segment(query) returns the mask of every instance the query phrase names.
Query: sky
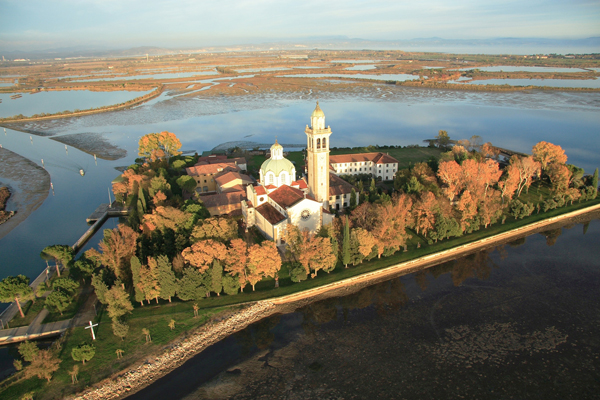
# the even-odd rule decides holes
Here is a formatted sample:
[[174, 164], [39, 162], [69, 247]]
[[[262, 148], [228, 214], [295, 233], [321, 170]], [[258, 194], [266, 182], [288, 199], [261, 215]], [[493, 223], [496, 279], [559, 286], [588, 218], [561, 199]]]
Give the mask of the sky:
[[436, 37], [447, 39], [485, 39], [511, 37], [576, 39], [600, 36], [600, 0], [569, 0], [296, 0], [0, 0], [0, 51], [37, 50], [66, 47], [87, 46], [118, 48], [149, 46], [176, 48], [258, 43], [328, 36], [341, 36], [373, 40], [401, 40]]

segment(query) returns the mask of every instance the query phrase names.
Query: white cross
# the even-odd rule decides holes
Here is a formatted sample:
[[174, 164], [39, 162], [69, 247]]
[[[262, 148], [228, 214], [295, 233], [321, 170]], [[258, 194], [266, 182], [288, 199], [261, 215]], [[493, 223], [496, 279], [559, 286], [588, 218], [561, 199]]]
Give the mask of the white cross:
[[97, 339], [95, 337], [95, 336], [93, 328], [94, 326], [98, 326], [98, 324], [92, 324], [92, 321], [89, 321], [89, 325], [91, 326], [85, 327], [85, 329], [91, 329], [91, 332], [93, 340]]

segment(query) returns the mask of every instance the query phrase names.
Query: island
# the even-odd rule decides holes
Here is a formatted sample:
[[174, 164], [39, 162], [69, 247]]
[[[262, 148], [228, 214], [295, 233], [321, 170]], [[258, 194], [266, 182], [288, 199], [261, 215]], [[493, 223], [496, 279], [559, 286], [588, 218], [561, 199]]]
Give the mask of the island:
[[180, 139], [172, 132], [149, 133], [139, 140], [138, 159], [113, 181], [114, 207], [125, 210], [127, 215], [115, 229], [107, 229], [98, 248], [77, 255], [72, 246], [61, 244], [46, 247], [41, 255], [48, 260], [47, 279], [38, 279], [30, 286], [30, 279], [22, 275], [5, 278], [0, 284], [2, 301], [14, 301], [17, 315], [10, 321], [11, 327], [44, 327], [65, 333], [45, 350], [26, 340], [33, 330], [23, 329], [27, 334], [11, 334], [11, 341], [23, 340], [18, 347], [20, 358], [14, 362], [18, 373], [4, 381], [1, 393], [11, 398], [37, 392], [43, 398], [119, 398], [136, 392], [215, 342], [269, 315], [286, 311], [308, 298], [319, 298], [345, 290], [354, 290], [393, 275], [418, 270], [497, 243], [513, 240], [528, 232], [549, 229], [553, 223], [599, 209], [597, 168], [592, 176], [568, 162], [562, 147], [543, 141], [536, 144], [529, 155], [499, 148], [476, 137], [453, 141], [443, 129], [423, 147], [371, 146], [363, 148], [339, 148], [344, 139], [325, 123], [325, 113], [318, 101], [305, 126], [306, 147], [300, 152], [285, 151], [285, 138], [276, 138], [268, 151], [235, 149], [220, 153], [182, 155]]

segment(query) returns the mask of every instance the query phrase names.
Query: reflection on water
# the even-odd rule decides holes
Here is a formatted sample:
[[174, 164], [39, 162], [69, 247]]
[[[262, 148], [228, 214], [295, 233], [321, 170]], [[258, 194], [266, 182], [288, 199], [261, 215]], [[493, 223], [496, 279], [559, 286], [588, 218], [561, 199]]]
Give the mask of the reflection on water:
[[454, 70], [465, 71], [477, 69], [478, 70], [488, 72], [532, 72], [565, 73], [587, 72], [587, 69], [573, 68], [545, 67], [517, 66], [491, 66], [487, 67], [470, 67], [458, 69], [451, 69]]
[[600, 221], [596, 219], [587, 224], [578, 224], [556, 229], [563, 235], [552, 234], [553, 243], [546, 243], [547, 232], [536, 234], [501, 247], [487, 250], [424, 270], [367, 287], [353, 294], [312, 303], [292, 313], [268, 318], [253, 325], [211, 348], [208, 354], [229, 354], [229, 360], [210, 378], [196, 374], [215, 362], [202, 353], [181, 368], [131, 398], [158, 398], [161, 393], [180, 399], [217, 398], [245, 399], [260, 398], [435, 398], [529, 398], [533, 392], [538, 399], [591, 398], [600, 388], [597, 378], [599, 343], [597, 339], [600, 317], [596, 311], [600, 305], [597, 288], [600, 283], [600, 262], [594, 251], [600, 238]]
[[[600, 88], [600, 80], [595, 78], [591, 79], [584, 79], [580, 80], [574, 79], [495, 79], [473, 80], [466, 82], [461, 82], [462, 84], [483, 85], [499, 85], [522, 86], [542, 86], [568, 88]], [[449, 83], [456, 83], [460, 81], [449, 81]]]

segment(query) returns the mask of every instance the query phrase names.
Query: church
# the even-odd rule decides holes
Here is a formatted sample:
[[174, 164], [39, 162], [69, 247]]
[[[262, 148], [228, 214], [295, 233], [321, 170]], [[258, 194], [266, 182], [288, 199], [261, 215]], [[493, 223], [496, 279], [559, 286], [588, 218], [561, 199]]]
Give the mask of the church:
[[311, 126], [306, 125], [305, 133], [307, 138], [306, 157], [306, 179], [297, 179], [295, 165], [283, 156], [283, 147], [276, 141], [271, 148], [271, 157], [264, 162], [260, 169], [260, 182], [256, 185], [247, 185], [246, 190], [246, 199], [241, 202], [242, 214], [248, 228], [255, 226], [264, 236], [280, 245], [284, 243], [287, 224], [291, 224], [314, 233], [322, 226], [333, 223], [334, 215], [329, 211], [330, 207], [338, 210], [349, 205], [350, 195], [354, 187], [331, 172], [329, 153], [330, 137], [332, 133], [331, 128], [325, 125], [325, 116], [318, 103], [310, 118]]

